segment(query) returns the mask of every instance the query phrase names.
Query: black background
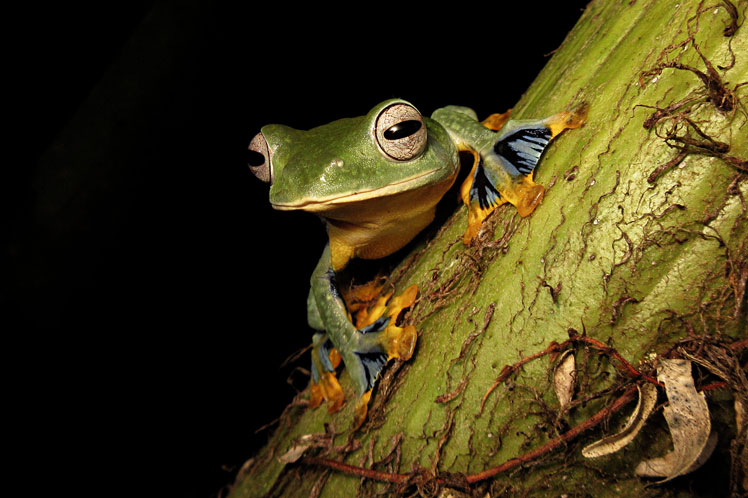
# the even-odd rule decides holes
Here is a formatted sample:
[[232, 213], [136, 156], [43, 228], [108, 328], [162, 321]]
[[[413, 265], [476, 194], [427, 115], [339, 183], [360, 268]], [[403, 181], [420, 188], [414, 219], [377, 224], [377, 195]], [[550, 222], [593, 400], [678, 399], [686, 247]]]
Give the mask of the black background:
[[[6, 164], [2, 173], [3, 231], [2, 298], [7, 364], [15, 362], [9, 381], [22, 397], [17, 414], [32, 425], [33, 447], [20, 465], [36, 476], [26, 483], [35, 488], [51, 461], [61, 461], [75, 470], [64, 472], [63, 487], [100, 489], [137, 484], [157, 496], [211, 497], [266, 440], [269, 433], [254, 431], [274, 419], [295, 393], [286, 381], [295, 366], [307, 367], [308, 357], [281, 369], [282, 361], [311, 341], [304, 311], [308, 279], [325, 242], [322, 224], [309, 214], [274, 212], [267, 203], [267, 186], [249, 174], [245, 160], [247, 143], [263, 124], [278, 122], [303, 130], [338, 118], [363, 114], [382, 99], [405, 97], [427, 115], [446, 104], [474, 107], [481, 117], [508, 109], [519, 99], [578, 18], [585, 3], [451, 4], [361, 3], [338, 7], [278, 2], [230, 4], [202, 1], [141, 1], [113, 5], [37, 6], [22, 14], [24, 27], [12, 55], [18, 68], [9, 79], [19, 88], [5, 97], [21, 111], [13, 122], [23, 159]], [[302, 389], [307, 379], [295, 374], [295, 387]]]

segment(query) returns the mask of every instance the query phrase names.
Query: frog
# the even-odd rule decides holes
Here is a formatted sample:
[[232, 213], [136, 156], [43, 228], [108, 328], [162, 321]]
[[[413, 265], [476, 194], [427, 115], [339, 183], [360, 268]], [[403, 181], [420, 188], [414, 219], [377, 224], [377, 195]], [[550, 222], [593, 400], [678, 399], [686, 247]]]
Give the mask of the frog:
[[354, 259], [375, 260], [386, 257], [405, 247], [434, 220], [437, 205], [454, 184], [461, 169], [461, 154], [472, 159], [472, 168], [460, 188], [460, 196], [468, 211], [468, 225], [462, 242], [472, 244], [489, 214], [505, 202], [513, 204], [521, 216], [529, 216], [543, 199], [544, 187], [533, 182], [533, 172], [550, 141], [564, 130], [581, 126], [587, 117], [585, 105], [543, 119], [511, 120], [511, 110], [479, 121], [474, 110], [463, 106], [446, 106], [425, 117], [412, 103], [402, 99], [389, 99], [378, 104], [362, 116], [340, 119], [305, 131], [278, 124], [265, 125], [250, 141], [248, 165], [253, 175], [270, 185], [269, 200], [274, 209], [284, 211], [300, 210], [319, 216], [327, 229], [328, 241], [311, 276], [307, 305], [307, 323], [313, 329], [309, 394], [309, 408], [315, 408], [326, 402], [330, 413], [341, 410], [346, 400], [336, 374], [340, 361], [345, 365], [357, 396], [352, 427], [358, 429], [366, 418], [373, 389], [386, 364], [395, 358], [405, 362], [413, 356], [419, 336], [414, 325], [400, 326], [397, 318], [417, 300], [418, 286], [412, 285], [395, 298], [391, 292], [376, 299], [376, 305], [353, 316], [349, 301], [338, 283], [338, 277]]

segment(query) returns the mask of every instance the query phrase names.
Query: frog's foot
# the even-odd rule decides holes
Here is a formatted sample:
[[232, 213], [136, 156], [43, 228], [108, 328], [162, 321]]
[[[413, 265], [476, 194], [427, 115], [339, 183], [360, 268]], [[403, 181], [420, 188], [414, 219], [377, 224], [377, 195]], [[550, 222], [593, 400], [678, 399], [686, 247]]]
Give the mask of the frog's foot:
[[[351, 320], [359, 329], [365, 325], [358, 325], [359, 321], [366, 319], [366, 316], [372, 313], [371, 309], [381, 306], [381, 310], [385, 310], [386, 300], [382, 303], [381, 293], [384, 286], [384, 278], [377, 278], [367, 283], [359, 285], [354, 285], [340, 290], [347, 309], [350, 315], [356, 318]], [[375, 306], [371, 307], [374, 302]], [[372, 322], [379, 317], [377, 316]]]
[[[357, 329], [364, 329], [372, 325], [384, 315], [397, 318], [403, 309], [409, 308], [415, 301], [418, 290], [417, 285], [414, 284], [405, 290], [401, 295], [391, 299], [393, 291], [381, 296], [368, 308], [360, 309], [355, 315], [353, 322]], [[380, 290], [384, 286], [379, 286]]]
[[380, 297], [369, 307], [360, 307], [354, 314], [352, 321], [358, 330], [364, 329], [374, 323], [386, 313], [388, 309], [388, 303], [393, 293], [391, 290], [390, 292]]
[[337, 411], [343, 406], [345, 399], [342, 389], [335, 375], [335, 369], [339, 364], [341, 360], [340, 354], [333, 346], [331, 341], [323, 334], [315, 334], [312, 352], [312, 378], [310, 384], [309, 408], [316, 408], [325, 400], [330, 413]]
[[395, 358], [406, 361], [412, 356], [417, 338], [417, 333], [415, 328], [412, 324], [403, 328], [396, 325], [398, 318], [402, 311], [412, 306], [416, 299], [418, 291], [417, 285], [413, 284], [397, 297], [390, 299], [392, 292], [380, 298], [359, 329], [360, 333], [368, 335], [366, 343], [371, 343], [373, 337], [377, 337], [380, 352], [387, 355], [386, 361]]
[[317, 408], [323, 401], [327, 401], [328, 412], [332, 413], [341, 409], [345, 402], [345, 398], [341, 387], [336, 377], [334, 372], [324, 372], [317, 383], [312, 381], [310, 384], [310, 389], [309, 408]]
[[368, 411], [368, 404], [370, 400], [372, 391], [384, 367], [390, 359], [395, 358], [405, 361], [412, 357], [417, 339], [417, 333], [415, 327], [411, 325], [402, 328], [389, 324], [383, 331], [366, 333], [375, 340], [369, 341], [377, 344], [373, 347], [366, 347], [367, 351], [354, 351], [353, 356], [355, 360], [346, 362], [346, 366], [354, 383], [357, 387], [358, 392], [363, 392], [354, 409], [353, 431], [359, 428], [365, 419]]
[[361, 397], [355, 409], [354, 416], [354, 429], [360, 426], [366, 416], [368, 403], [371, 396], [371, 392], [382, 370], [389, 360], [394, 358], [406, 361], [412, 357], [417, 340], [417, 333], [414, 326], [399, 327], [396, 323], [398, 317], [403, 310], [414, 304], [418, 290], [416, 285], [412, 285], [399, 296], [390, 299], [384, 312], [373, 322], [358, 330], [358, 343], [345, 359], [346, 367]]

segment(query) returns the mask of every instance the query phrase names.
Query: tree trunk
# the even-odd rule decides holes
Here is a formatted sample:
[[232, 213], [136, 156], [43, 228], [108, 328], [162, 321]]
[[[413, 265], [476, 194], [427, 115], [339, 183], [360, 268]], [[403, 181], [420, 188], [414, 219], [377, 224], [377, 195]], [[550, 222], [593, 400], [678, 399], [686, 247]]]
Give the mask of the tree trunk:
[[[230, 496], [370, 496], [378, 493], [435, 496], [444, 488], [482, 497], [502, 494], [618, 496], [669, 495], [684, 491], [697, 495], [721, 496], [744, 491], [745, 441], [737, 436], [733, 401], [745, 400], [746, 280], [748, 276], [748, 223], [746, 219], [748, 132], [744, 82], [748, 80], [748, 33], [742, 25], [748, 3], [653, 0], [629, 2], [600, 0], [591, 2], [574, 29], [515, 108], [513, 118], [545, 117], [586, 100], [591, 106], [586, 126], [560, 135], [542, 159], [534, 180], [548, 189], [541, 206], [530, 216], [522, 219], [508, 203], [490, 215], [476, 241], [466, 248], [460, 240], [467, 224], [465, 207], [458, 208], [433, 239], [421, 242], [390, 277], [399, 291], [418, 283], [420, 298], [405, 319], [420, 331], [416, 352], [410, 361], [390, 363], [374, 392], [367, 422], [353, 434], [349, 430], [354, 402], [332, 416], [324, 408], [306, 410], [304, 392], [284, 413], [276, 433], [263, 451], [245, 465]], [[637, 462], [667, 453], [671, 438], [659, 409], [628, 448], [609, 456], [587, 460], [579, 451], [585, 445], [615, 431], [634, 408], [631, 385], [656, 376], [657, 359], [667, 355], [700, 360], [693, 373], [698, 388], [704, 388], [719, 444], [702, 468], [659, 485], [633, 475]], [[573, 349], [576, 357], [576, 385], [572, 403], [562, 410], [552, 385], [558, 349]], [[741, 364], [722, 379], [710, 367], [710, 350]], [[307, 450], [297, 462], [284, 464], [279, 458], [293, 448]], [[344, 370], [340, 379], [349, 401], [354, 396]]]

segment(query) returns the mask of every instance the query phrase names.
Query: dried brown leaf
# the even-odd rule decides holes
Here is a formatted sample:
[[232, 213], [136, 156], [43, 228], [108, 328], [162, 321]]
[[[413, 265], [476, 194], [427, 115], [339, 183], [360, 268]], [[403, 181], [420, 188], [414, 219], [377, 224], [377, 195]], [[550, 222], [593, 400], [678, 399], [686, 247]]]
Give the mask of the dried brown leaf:
[[[691, 371], [691, 361], [671, 358], [671, 360], [662, 360], [658, 369], [658, 380], [663, 383], [670, 403], [663, 411], [673, 442], [674, 450], [664, 456], [640, 462], [635, 471], [636, 475], [654, 477], [666, 477], [657, 483], [662, 483], [694, 470], [706, 460], [713, 450], [713, 446], [709, 449], [711, 426], [709, 411], [704, 394], [696, 391]], [[712, 444], [717, 444], [715, 439]]]
[[595, 458], [616, 452], [631, 442], [639, 432], [654, 408], [657, 398], [657, 387], [653, 384], [647, 383], [638, 388], [639, 397], [636, 407], [622, 430], [615, 434], [602, 439], [585, 447], [582, 451], [583, 456], [590, 458]]
[[278, 458], [281, 463], [293, 463], [297, 461], [302, 457], [306, 450], [313, 446], [318, 446], [317, 442], [320, 435], [312, 434], [307, 434], [301, 436], [285, 453]]
[[[662, 457], [649, 460], [640, 464], [637, 468], [636, 473], [642, 477], [660, 477], [667, 476], [674, 463], [673, 461], [675, 452], [671, 452]], [[706, 462], [716, 447], [718, 437], [716, 432], [712, 432], [707, 440], [707, 442], [698, 458], [683, 472], [679, 475], [688, 473], [697, 469]]]
[[575, 357], [572, 350], [568, 350], [562, 354], [554, 373], [554, 390], [560, 404], [560, 411], [564, 411], [571, 401], [575, 387], [576, 375]]

